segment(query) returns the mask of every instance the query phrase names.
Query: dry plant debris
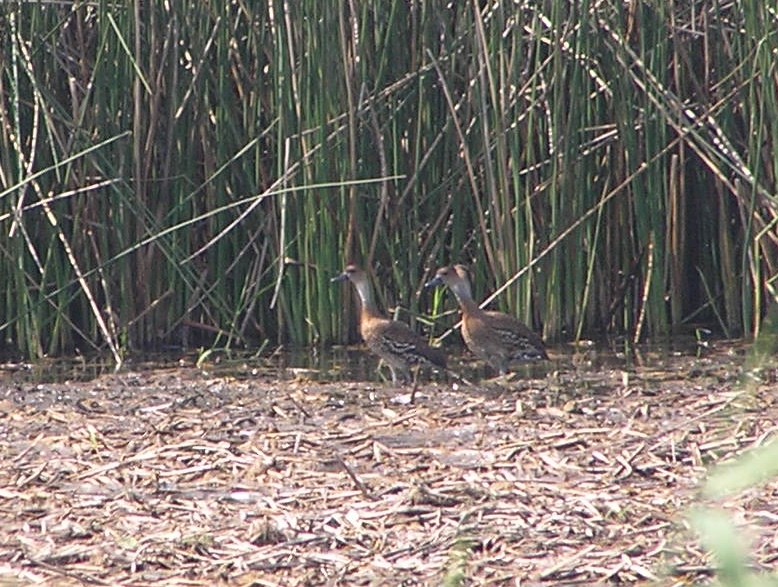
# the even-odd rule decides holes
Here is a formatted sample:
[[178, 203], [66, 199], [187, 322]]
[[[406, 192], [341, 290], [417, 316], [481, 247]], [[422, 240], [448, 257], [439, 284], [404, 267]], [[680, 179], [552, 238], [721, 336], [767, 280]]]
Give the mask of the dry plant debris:
[[[440, 381], [422, 384], [410, 406], [407, 389], [366, 382], [322, 382], [222, 375], [186, 368], [107, 375], [89, 382], [25, 383], [9, 370], [0, 372], [0, 585], [438, 585], [442, 584], [493, 585], [685, 584], [708, 581], [715, 569], [684, 523], [687, 510], [696, 500], [707, 467], [774, 438], [778, 416], [773, 383], [740, 384], [744, 351], [723, 345], [704, 356], [646, 357], [644, 366], [610, 367], [567, 356], [555, 362], [546, 376], [468, 385]], [[773, 482], [732, 498], [725, 506], [749, 535], [756, 570], [775, 570], [778, 517], [777, 484]]]

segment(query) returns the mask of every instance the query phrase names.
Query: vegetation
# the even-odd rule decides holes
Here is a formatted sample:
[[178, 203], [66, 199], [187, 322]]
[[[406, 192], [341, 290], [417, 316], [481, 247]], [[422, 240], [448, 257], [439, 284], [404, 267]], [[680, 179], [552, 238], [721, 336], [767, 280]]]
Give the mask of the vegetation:
[[[688, 520], [714, 564], [716, 581], [712, 585], [723, 587], [765, 587], [778, 585], [778, 574], [766, 572], [755, 564], [756, 547], [750, 542], [750, 531], [759, 528], [759, 522], [749, 519], [746, 525], [740, 515], [744, 503], [753, 504], [753, 495], [768, 495], [768, 484], [774, 484], [778, 473], [778, 446], [773, 435], [759, 435], [746, 450], [740, 451], [736, 458], [726, 458], [711, 467], [695, 505], [688, 514]], [[730, 427], [736, 436], [747, 411], [757, 411], [762, 408], [758, 399], [759, 390], [774, 378], [775, 366], [774, 358], [778, 347], [778, 311], [773, 304], [766, 313], [760, 334], [755, 340], [748, 354], [738, 390], [727, 410], [733, 423]]]
[[496, 290], [498, 303], [555, 338], [604, 332], [625, 333], [635, 340], [709, 322], [725, 335], [757, 332], [768, 300], [775, 296], [778, 126], [774, 57], [778, 44], [774, 9], [767, 3], [566, 1], [480, 2], [337, 1], [188, 3], [159, 1], [101, 2], [1, 3], [0, 120], [0, 326], [3, 344], [30, 356], [109, 348], [118, 359], [128, 349], [173, 345], [259, 346], [263, 341], [309, 344], [346, 340], [355, 330], [342, 316], [344, 292], [328, 280], [350, 258], [373, 268], [383, 306], [403, 308], [415, 317], [441, 300], [418, 293], [433, 267], [450, 261], [473, 264], [479, 297]]

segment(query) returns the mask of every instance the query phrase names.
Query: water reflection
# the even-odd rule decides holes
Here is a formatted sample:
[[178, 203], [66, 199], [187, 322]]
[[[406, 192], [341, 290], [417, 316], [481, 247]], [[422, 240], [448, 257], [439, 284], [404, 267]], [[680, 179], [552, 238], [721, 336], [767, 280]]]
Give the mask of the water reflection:
[[[249, 352], [212, 350], [206, 355], [195, 352], [173, 352], [131, 355], [121, 370], [128, 372], [189, 368], [198, 367], [208, 374], [243, 379], [261, 377], [278, 380], [305, 379], [321, 382], [356, 381], [377, 382], [389, 379], [388, 369], [379, 369], [378, 360], [362, 346], [325, 348], [283, 349], [260, 355]], [[671, 369], [679, 357], [701, 358], [726, 348], [729, 354], [745, 355], [745, 343], [729, 341], [712, 341], [703, 345], [692, 337], [675, 338], [664, 341], [639, 345], [635, 347], [618, 342], [610, 344], [568, 344], [549, 347], [550, 361], [528, 365], [517, 371], [520, 378], [538, 378], [557, 371], [585, 371], [651, 369]], [[0, 362], [0, 381], [49, 383], [68, 381], [86, 382], [115, 371], [110, 355], [29, 362]], [[488, 367], [473, 358], [465, 349], [448, 347], [450, 370], [473, 382], [496, 375]], [[426, 371], [425, 378], [442, 379], [447, 376]]]

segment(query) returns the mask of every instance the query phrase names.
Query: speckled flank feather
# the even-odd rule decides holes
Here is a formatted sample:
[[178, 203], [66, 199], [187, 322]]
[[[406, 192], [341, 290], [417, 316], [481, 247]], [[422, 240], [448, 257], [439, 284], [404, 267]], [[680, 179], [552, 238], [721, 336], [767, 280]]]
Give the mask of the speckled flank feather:
[[365, 272], [353, 265], [349, 265], [341, 275], [334, 279], [334, 281], [350, 280], [354, 285], [361, 301], [360, 320], [360, 332], [368, 348], [388, 364], [392, 373], [393, 382], [411, 381], [411, 367], [419, 365], [446, 368], [446, 357], [442, 351], [431, 347], [406, 324], [388, 319], [379, 313], [373, 299], [373, 294]]
[[450, 288], [457, 298], [463, 313], [462, 328], [462, 335], [469, 349], [478, 357], [488, 363], [503, 375], [513, 366], [522, 363], [548, 359], [542, 340], [539, 336], [516, 318], [501, 312], [481, 310], [473, 299], [467, 272], [464, 267], [458, 265], [453, 267], [445, 267], [438, 270], [435, 278], [427, 285], [431, 287], [445, 284]]
[[415, 365], [446, 367], [445, 355], [439, 350], [430, 347], [404, 323], [367, 315], [362, 311], [360, 330], [363, 338], [369, 348], [389, 365], [393, 373], [393, 380], [410, 381], [410, 367]]

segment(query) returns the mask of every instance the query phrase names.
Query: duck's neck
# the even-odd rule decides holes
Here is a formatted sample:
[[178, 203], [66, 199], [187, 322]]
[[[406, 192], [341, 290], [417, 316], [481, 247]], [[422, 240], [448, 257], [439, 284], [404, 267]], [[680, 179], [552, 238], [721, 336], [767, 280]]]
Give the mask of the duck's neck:
[[466, 282], [462, 281], [453, 284], [450, 288], [457, 299], [460, 306], [463, 311], [472, 313], [480, 309], [473, 299], [470, 284]]
[[373, 316], [377, 314], [377, 308], [375, 304], [372, 288], [367, 280], [360, 280], [360, 281], [353, 283], [360, 299], [362, 312], [364, 314]]

